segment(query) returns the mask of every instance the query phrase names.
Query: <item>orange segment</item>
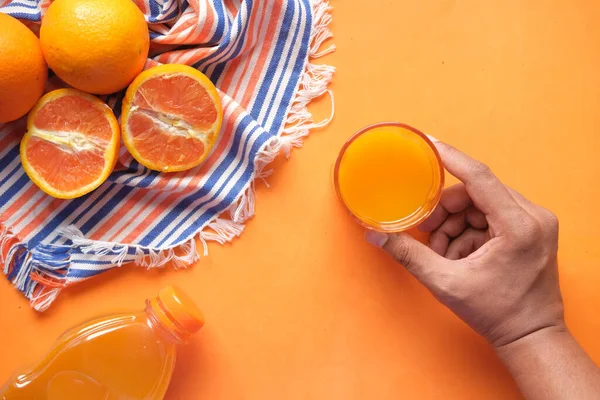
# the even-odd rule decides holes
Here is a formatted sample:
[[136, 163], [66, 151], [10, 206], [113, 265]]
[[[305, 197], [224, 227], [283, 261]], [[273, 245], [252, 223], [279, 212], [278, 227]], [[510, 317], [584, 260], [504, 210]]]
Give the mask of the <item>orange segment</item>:
[[154, 170], [166, 172], [187, 170], [201, 164], [208, 156], [218, 138], [222, 121], [222, 110], [219, 96], [213, 84], [204, 74], [189, 66], [174, 64], [166, 64], [146, 70], [136, 78], [128, 89], [124, 100], [121, 125], [124, 143], [134, 158], [143, 165]]
[[28, 130], [21, 142], [21, 161], [26, 172], [35, 184], [46, 193], [55, 197], [67, 199], [81, 196], [95, 189], [106, 180], [116, 163], [119, 140], [119, 129], [117, 120], [109, 107], [96, 97], [73, 89], [60, 89], [51, 92], [42, 97], [29, 115], [27, 126]]

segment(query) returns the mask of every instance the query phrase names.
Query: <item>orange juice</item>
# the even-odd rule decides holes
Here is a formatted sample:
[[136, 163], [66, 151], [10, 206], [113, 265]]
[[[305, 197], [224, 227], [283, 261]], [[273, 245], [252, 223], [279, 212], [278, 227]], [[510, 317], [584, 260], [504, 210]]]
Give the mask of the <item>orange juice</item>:
[[160, 291], [157, 297], [148, 301], [144, 312], [116, 315], [91, 321], [69, 331], [59, 338], [54, 347], [37, 365], [11, 379], [0, 391], [0, 399], [6, 400], [19, 399], [54, 400], [106, 400], [163, 399], [175, 365], [177, 345], [183, 343], [203, 325], [203, 316], [193, 302], [178, 288], [168, 287]]
[[424, 134], [409, 126], [397, 123], [382, 123], [365, 128], [352, 137], [343, 148], [338, 158], [334, 173], [334, 178], [338, 196], [349, 211], [360, 223], [369, 228], [384, 231], [402, 231], [414, 226], [427, 217], [433, 210], [439, 201], [444, 180], [443, 168], [437, 151], [431, 142]]

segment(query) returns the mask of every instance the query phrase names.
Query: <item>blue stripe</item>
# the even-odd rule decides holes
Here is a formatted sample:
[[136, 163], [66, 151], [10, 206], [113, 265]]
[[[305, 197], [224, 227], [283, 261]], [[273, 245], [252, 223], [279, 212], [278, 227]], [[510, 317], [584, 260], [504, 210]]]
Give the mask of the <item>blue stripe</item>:
[[95, 276], [100, 274], [108, 270], [109, 269], [97, 270], [84, 270], [80, 269], [70, 268], [67, 274], [68, 279], [69, 278], [87, 278]]
[[[282, 56], [285, 60], [283, 67], [279, 67], [276, 69], [281, 69], [282, 73], [280, 75], [275, 87], [275, 90], [273, 91], [274, 95], [278, 94], [286, 71], [287, 71], [290, 59], [289, 54], [293, 52], [294, 45], [297, 39], [299, 28], [301, 23], [296, 24], [297, 28], [294, 32], [292, 40], [292, 44], [289, 48], [288, 52], [284, 57]], [[267, 109], [266, 116], [270, 115], [274, 102], [272, 101], [267, 101]], [[285, 43], [286, 39], [278, 41], [282, 45], [282, 49]], [[268, 71], [266, 76], [273, 76], [275, 76], [274, 73], [275, 68], [272, 68], [273, 74], [274, 75], [270, 75]], [[291, 93], [286, 93], [290, 99], [293, 94], [293, 89]], [[303, 16], [301, 10], [299, 14], [302, 19]], [[270, 72], [272, 65], [270, 65], [269, 70]], [[278, 59], [275, 56], [274, 59]], [[286, 37], [289, 35], [285, 35]]]
[[[229, 18], [223, 13], [223, 9], [219, 1], [216, 1], [215, 7], [217, 11], [218, 18], [221, 18], [224, 23], [218, 23], [216, 31], [212, 38], [210, 38], [208, 45], [218, 44], [217, 50], [212, 54], [206, 58], [192, 64], [194, 67], [198, 68], [202, 65], [206, 65], [205, 70], [213, 63], [220, 59], [221, 55], [229, 51], [229, 45], [232, 39], [230, 34], [222, 40], [222, 35], [225, 28], [225, 24], [230, 25]], [[239, 15], [236, 19], [238, 25], [241, 25], [241, 19]], [[241, 26], [237, 28], [239, 33]]]
[[4, 171], [7, 166], [17, 158], [19, 157], [19, 150], [20, 146], [18, 142], [17, 144], [6, 153], [0, 161], [0, 171]]
[[18, 19], [27, 20], [35, 22], [39, 21], [41, 17], [41, 13], [40, 12], [36, 13], [28, 14], [20, 12], [11, 12], [10, 9], [8, 10], [0, 10], [0, 12], [6, 12], [10, 14], [12, 16]]
[[[145, 177], [135, 186], [123, 186], [115, 195], [111, 197], [101, 209], [96, 212], [96, 214], [80, 227], [81, 232], [85, 234], [90, 230], [104, 218], [119, 207], [119, 203], [134, 189], [146, 188], [158, 175], [158, 172], [154, 171], [150, 171], [150, 173]], [[79, 220], [80, 216], [76, 219]]]
[[[92, 265], [103, 266], [115, 264], [112, 261], [108, 260], [96, 260], [86, 259], [84, 260], [73, 260], [72, 263], [72, 269], [77, 269], [76, 265], [78, 264], [85, 265]], [[130, 260], [134, 262], [134, 259]]]
[[[20, 163], [16, 163], [18, 164], [7, 174], [4, 177], [0, 182], [0, 187], [2, 186], [9, 180], [14, 176], [17, 171], [21, 171], [22, 174], [23, 172], [23, 171]], [[3, 169], [5, 167], [0, 167], [1, 168]], [[0, 204], [4, 204], [5, 203], [0, 203]]]
[[[10, 12], [11, 7], [12, 8], [23, 8], [33, 10], [39, 10], [39, 8], [38, 4], [34, 3], [33, 4], [29, 4], [25, 2], [12, 2], [0, 8], [2, 11], [7, 13]], [[34, 13], [33, 13], [29, 15], [34, 15]]]
[[[211, 74], [211, 78], [214, 82], [218, 82], [225, 67], [227, 61], [234, 59], [240, 54], [244, 44], [244, 40], [246, 36], [248, 31], [249, 23], [242, 25], [241, 13], [238, 13], [238, 17], [237, 20], [239, 25], [238, 30], [243, 29], [240, 33], [237, 38], [237, 44], [232, 54], [225, 59], [220, 61], [216, 66]], [[250, 5], [247, 8], [247, 21], [249, 21], [252, 15], [253, 1], [249, 0], [246, 3]]]
[[[298, 75], [298, 80], [290, 79], [284, 92], [284, 96], [282, 98], [282, 104], [289, 104], [294, 96], [299, 80], [304, 68], [304, 64], [310, 47], [310, 36], [312, 25], [312, 15], [310, 12], [306, 12], [307, 17], [306, 25], [309, 29], [305, 29], [302, 40], [303, 45], [300, 48], [293, 70], [292, 76]], [[281, 129], [285, 122], [287, 107], [280, 107], [276, 112], [273, 125], [270, 130], [277, 131]], [[309, 11], [311, 9], [308, 0], [302, 0]], [[269, 102], [271, 107], [274, 102]], [[294, 43], [296, 38], [296, 33], [294, 36]], [[278, 121], [280, 125], [275, 125]], [[274, 92], [277, 93], [278, 89]], [[268, 114], [270, 113], [270, 108]]]
[[29, 181], [29, 177], [25, 174], [24, 174], [18, 178], [13, 185], [12, 185], [7, 189], [0, 195], [0, 204], [5, 204], [17, 194], [19, 190], [23, 188]]
[[175, 1], [175, 6], [173, 10], [162, 18], [161, 22], [169, 22], [173, 19], [177, 17], [180, 13], [179, 7], [178, 7], [176, 2]]
[[156, 2], [151, 0], [149, 3], [150, 8], [151, 18], [155, 18], [159, 15], [161, 10]]
[[215, 32], [213, 36], [210, 40], [220, 40], [223, 35], [226, 26], [230, 24], [229, 20], [226, 15], [222, 2], [219, 0], [211, 1], [211, 4], [213, 4], [216, 12], [217, 18], [216, 17], [217, 26]]
[[[294, 6], [294, 2], [289, 2], [286, 9], [280, 32], [275, 49], [274, 49], [271, 61], [264, 76], [267, 77], [273, 76], [280, 67], [279, 63], [280, 63], [286, 40], [289, 27], [285, 25], [287, 21], [291, 20], [295, 8]], [[267, 78], [257, 93], [257, 99], [250, 111], [250, 114], [257, 118], [260, 114], [260, 111], [264, 105], [264, 101], [266, 98], [271, 82]]]

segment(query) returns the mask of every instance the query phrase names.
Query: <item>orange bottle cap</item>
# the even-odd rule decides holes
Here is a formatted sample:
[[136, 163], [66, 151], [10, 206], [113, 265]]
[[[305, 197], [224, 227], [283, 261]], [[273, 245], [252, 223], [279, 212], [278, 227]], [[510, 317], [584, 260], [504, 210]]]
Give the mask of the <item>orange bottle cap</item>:
[[181, 330], [187, 334], [192, 334], [198, 331], [203, 326], [205, 321], [202, 313], [195, 303], [183, 290], [176, 286], [168, 286], [160, 290], [158, 297], [158, 302], [164, 313], [159, 317], [168, 318], [170, 323], [174, 324]]

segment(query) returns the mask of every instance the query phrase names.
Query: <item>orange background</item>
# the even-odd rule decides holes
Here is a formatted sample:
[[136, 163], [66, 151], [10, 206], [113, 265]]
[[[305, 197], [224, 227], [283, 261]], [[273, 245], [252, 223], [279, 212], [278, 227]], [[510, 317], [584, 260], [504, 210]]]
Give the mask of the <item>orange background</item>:
[[[346, 216], [336, 201], [331, 183], [331, 168], [339, 148], [353, 132], [370, 123], [383, 120], [400, 120], [439, 137], [489, 164], [504, 181], [555, 212], [561, 220], [560, 275], [569, 327], [593, 358], [600, 363], [600, 246], [600, 183], [600, 45], [600, 3], [589, 0], [508, 0], [501, 2], [473, 0], [371, 0], [367, 2], [333, 0], [336, 53], [322, 60], [338, 67], [334, 83], [336, 118], [328, 128], [314, 132], [289, 161], [278, 160], [270, 189], [259, 183], [255, 218], [249, 222], [243, 235], [228, 246], [210, 245], [210, 255], [185, 272], [124, 267], [65, 291], [43, 316], [33, 311], [5, 279], [0, 279], [0, 382], [27, 359], [40, 356], [60, 333], [82, 320], [111, 312], [140, 309], [146, 297], [154, 295], [163, 284], [178, 284], [202, 305], [208, 322], [200, 335], [182, 351], [167, 399], [519, 399], [517, 388], [486, 343], [436, 301], [404, 269], [364, 242], [361, 229]], [[324, 98], [315, 108], [316, 117], [327, 115], [329, 104]]]

